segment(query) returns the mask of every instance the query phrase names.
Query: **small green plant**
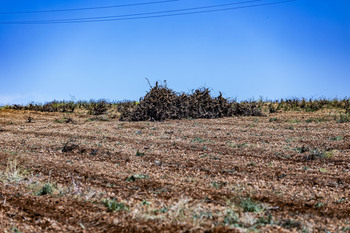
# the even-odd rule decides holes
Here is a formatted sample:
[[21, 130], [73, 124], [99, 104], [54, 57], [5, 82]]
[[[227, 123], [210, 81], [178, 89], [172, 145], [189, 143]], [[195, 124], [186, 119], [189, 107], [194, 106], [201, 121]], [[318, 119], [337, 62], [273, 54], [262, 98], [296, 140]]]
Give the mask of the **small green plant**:
[[293, 118], [295, 119], [290, 119], [288, 122], [293, 124], [300, 123], [300, 120]]
[[339, 123], [343, 123], [350, 122], [350, 116], [349, 114], [343, 115], [345, 114], [340, 114], [339, 117], [335, 117], [336, 122]]
[[263, 210], [262, 205], [252, 200], [250, 199], [252, 198], [249, 198], [241, 200], [240, 206], [242, 207], [244, 212], [259, 212]]
[[301, 223], [297, 221], [288, 219], [287, 220], [283, 220], [278, 224], [284, 228], [288, 229], [292, 229], [296, 228], [297, 229], [301, 228]]
[[317, 123], [329, 121], [330, 120], [324, 117], [318, 117], [316, 118], [310, 118], [305, 121], [306, 123], [310, 123], [314, 122]]
[[257, 224], [262, 225], [269, 225], [273, 224], [273, 221], [272, 216], [270, 213], [267, 217], [263, 216], [258, 219]]
[[64, 117], [61, 119], [55, 119], [54, 122], [57, 123], [73, 123], [73, 119], [68, 117]]
[[324, 157], [328, 159], [332, 158], [333, 156], [334, 158], [335, 151], [333, 150], [329, 151], [327, 151], [324, 153]]
[[327, 169], [323, 168], [319, 168], [319, 171], [323, 173], [327, 173], [329, 171]]
[[295, 151], [299, 153], [304, 153], [309, 151], [311, 150], [307, 147], [303, 146], [302, 147], [298, 147], [293, 149]]
[[345, 138], [341, 136], [338, 136], [334, 137], [330, 137], [329, 140], [334, 141], [340, 141], [344, 139]]
[[222, 187], [227, 185], [227, 183], [225, 182], [221, 182], [215, 181], [211, 183], [211, 186], [217, 189], [222, 188]]
[[327, 151], [323, 151], [317, 148], [316, 148], [312, 150], [311, 149], [309, 154], [305, 156], [305, 159], [308, 160], [325, 159], [329, 159], [333, 157], [335, 152], [333, 151], [335, 150]]
[[274, 117], [275, 118], [271, 118], [270, 117], [269, 122], [277, 122], [278, 120], [278, 118]]
[[195, 143], [195, 142], [199, 143], [203, 143], [206, 141], [198, 137], [196, 137], [196, 138], [191, 140], [191, 143]]
[[128, 210], [127, 206], [124, 205], [124, 203], [118, 202], [114, 199], [105, 199], [101, 202], [105, 205], [104, 206], [108, 208], [108, 211], [112, 212], [117, 211], [126, 211]]
[[126, 181], [131, 182], [133, 182], [139, 179], [149, 179], [149, 176], [148, 175], [136, 174], [134, 175], [132, 175], [127, 178]]
[[100, 116], [94, 115], [96, 116], [87, 119], [86, 121], [88, 122], [97, 121], [104, 122], [109, 121], [108, 117], [106, 116]]
[[[10, 232], [13, 233], [22, 233], [16, 226], [12, 226], [10, 229]], [[6, 231], [5, 230], [5, 232], [6, 232]]]
[[214, 155], [209, 155], [209, 158], [213, 160], [220, 160], [222, 159], [218, 156]]
[[321, 208], [325, 205], [322, 203], [316, 203], [315, 206], [317, 208]]
[[235, 144], [229, 141], [227, 142], [228, 146], [229, 146], [233, 148], [243, 148], [248, 147], [248, 144], [247, 143]]
[[231, 210], [227, 210], [225, 214], [223, 222], [225, 226], [227, 226], [234, 225], [232, 226], [237, 227], [241, 226], [239, 224], [239, 217], [235, 212]]
[[10, 157], [8, 159], [6, 167], [4, 172], [0, 172], [0, 177], [2, 180], [6, 180], [8, 182], [19, 182], [24, 179], [25, 174], [26, 176], [26, 171], [22, 171], [18, 166], [17, 163], [17, 159], [13, 156], [17, 153], [13, 152], [12, 152]]
[[194, 219], [211, 219], [213, 218], [213, 214], [210, 212], [202, 212], [198, 213], [195, 213], [193, 216]]
[[[343, 202], [347, 200], [345, 198], [341, 198], [336, 201], [334, 202], [337, 204], [343, 203]], [[350, 230], [350, 229], [349, 228], [349, 230]]]
[[142, 206], [145, 205], [151, 205], [151, 203], [149, 201], [145, 200], [143, 200], [141, 204]]
[[41, 188], [36, 194], [38, 196], [42, 196], [46, 195], [51, 194], [53, 193], [55, 189], [53, 185], [54, 184], [49, 183], [45, 183]]
[[168, 208], [164, 207], [160, 208], [162, 209], [156, 210], [154, 211], [157, 213], [167, 213], [169, 211]]

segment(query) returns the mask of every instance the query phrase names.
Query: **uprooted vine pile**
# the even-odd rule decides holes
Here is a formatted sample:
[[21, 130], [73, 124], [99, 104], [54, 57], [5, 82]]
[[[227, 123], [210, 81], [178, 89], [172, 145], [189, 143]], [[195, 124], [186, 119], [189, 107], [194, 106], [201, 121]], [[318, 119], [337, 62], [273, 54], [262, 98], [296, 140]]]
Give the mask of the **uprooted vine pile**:
[[121, 112], [120, 121], [162, 121], [166, 119], [200, 118], [208, 118], [206, 119], [226, 117], [236, 115], [248, 115], [261, 116], [262, 114], [256, 105], [251, 103], [243, 103], [231, 102], [223, 97], [221, 93], [218, 97], [213, 98], [210, 94], [210, 90], [206, 88], [198, 89], [189, 94], [181, 93], [177, 93], [170, 89], [165, 85], [160, 85], [156, 84], [139, 102], [135, 107], [127, 109]]

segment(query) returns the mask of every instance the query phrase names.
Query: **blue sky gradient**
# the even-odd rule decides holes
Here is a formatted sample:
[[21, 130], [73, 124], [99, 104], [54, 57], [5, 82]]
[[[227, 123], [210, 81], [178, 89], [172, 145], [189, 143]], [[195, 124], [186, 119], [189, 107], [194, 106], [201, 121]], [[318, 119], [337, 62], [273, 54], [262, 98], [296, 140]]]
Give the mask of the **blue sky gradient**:
[[[0, 105], [11, 104], [26, 104], [30, 102], [44, 102], [54, 100], [84, 100], [105, 98], [111, 100], [121, 100], [125, 99], [138, 100], [149, 88], [145, 76], [152, 82], [167, 80], [168, 86], [176, 91], [190, 91], [204, 86], [212, 89], [215, 96], [220, 90], [225, 96], [242, 100], [262, 97], [272, 99], [295, 97], [318, 98], [336, 98], [350, 97], [350, 0], [301, 0], [282, 4], [235, 10], [183, 16], [104, 22], [68, 24], [45, 24], [21, 25], [1, 24], [1, 22], [103, 16], [156, 11], [238, 2], [233, 0], [183, 0], [168, 3], [91, 11], [57, 12], [30, 14], [0, 14]], [[0, 1], [0, 12], [26, 11], [88, 7], [149, 2], [140, 0], [111, 1], [107, 0], [96, 1], [36, 0]], [[259, 3], [275, 2], [278, 0], [263, 0]]]

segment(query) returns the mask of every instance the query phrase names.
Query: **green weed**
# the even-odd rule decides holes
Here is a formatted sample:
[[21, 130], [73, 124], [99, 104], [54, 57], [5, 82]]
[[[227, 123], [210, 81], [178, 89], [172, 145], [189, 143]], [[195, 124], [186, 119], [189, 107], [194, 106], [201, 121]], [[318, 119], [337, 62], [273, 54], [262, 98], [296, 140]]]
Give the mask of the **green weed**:
[[283, 221], [279, 222], [279, 225], [283, 227], [284, 228], [288, 229], [292, 229], [297, 228], [295, 229], [300, 229], [302, 225], [301, 224], [300, 222], [293, 220], [287, 219], [289, 220], [281, 220]]
[[42, 185], [41, 189], [35, 194], [38, 196], [42, 196], [52, 194], [55, 190], [55, 186], [54, 188], [53, 184], [49, 183], [44, 183], [46, 184]]
[[240, 206], [242, 207], [244, 212], [254, 212], [256, 213], [262, 211], [263, 209], [262, 205], [252, 200], [250, 199], [252, 198], [247, 198], [249, 199], [245, 199], [241, 200]]
[[297, 124], [295, 123], [300, 123], [300, 120], [293, 118], [295, 119], [292, 119], [288, 120], [288, 123]]
[[238, 213], [237, 215], [234, 211], [230, 210], [227, 210], [224, 216], [223, 222], [225, 226], [229, 226], [233, 225], [234, 227], [238, 227], [240, 226], [239, 222], [239, 218]]
[[274, 117], [275, 118], [271, 118], [270, 117], [269, 122], [277, 122], [278, 120], [278, 118]]
[[195, 143], [195, 142], [199, 143], [203, 143], [206, 141], [198, 137], [196, 137], [196, 138], [191, 140], [191, 143]]
[[350, 115], [348, 114], [344, 115], [342, 114], [337, 117], [336, 115], [335, 119], [337, 123], [343, 123], [350, 122]]
[[330, 120], [324, 117], [318, 117], [316, 118], [310, 118], [305, 121], [307, 123], [315, 122], [316, 123], [325, 122]]
[[334, 137], [330, 137], [329, 140], [334, 141], [340, 141], [344, 139], [345, 138], [341, 136], [338, 136]]
[[215, 181], [211, 183], [211, 186], [217, 189], [221, 188], [227, 185], [227, 183], [225, 182], [219, 182]]
[[233, 143], [228, 141], [227, 143], [228, 145], [229, 146], [233, 148], [245, 148], [249, 146], [250, 145], [246, 143], [236, 144]]
[[309, 154], [305, 156], [305, 159], [308, 160], [325, 159], [329, 159], [333, 157], [335, 153], [335, 151], [334, 150], [328, 151], [323, 151], [317, 148], [316, 148], [312, 150], [311, 149]]
[[126, 181], [131, 182], [133, 182], [139, 179], [149, 179], [149, 176], [148, 175], [136, 174], [134, 175], [132, 175], [127, 178]]
[[124, 203], [118, 202], [114, 199], [105, 199], [101, 202], [105, 205], [104, 206], [108, 208], [108, 211], [112, 212], [117, 211], [127, 211], [128, 209], [128, 208]]

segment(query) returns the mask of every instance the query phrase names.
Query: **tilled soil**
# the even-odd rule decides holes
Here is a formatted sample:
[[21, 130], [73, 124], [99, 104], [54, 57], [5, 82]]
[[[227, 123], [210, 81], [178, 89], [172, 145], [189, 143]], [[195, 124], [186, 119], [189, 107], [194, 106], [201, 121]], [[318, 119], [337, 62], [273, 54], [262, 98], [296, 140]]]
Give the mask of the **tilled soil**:
[[0, 110], [0, 228], [5, 232], [207, 232], [245, 232], [250, 231], [273, 232], [350, 232], [350, 122], [337, 123], [336, 118], [340, 113], [329, 111], [312, 113], [292, 112], [271, 114], [266, 117], [235, 117], [219, 119], [174, 120], [161, 122], [120, 122], [116, 119], [75, 114], [30, 112], [24, 111]]

